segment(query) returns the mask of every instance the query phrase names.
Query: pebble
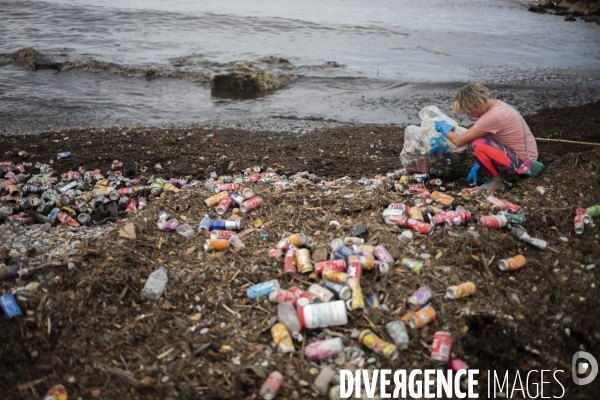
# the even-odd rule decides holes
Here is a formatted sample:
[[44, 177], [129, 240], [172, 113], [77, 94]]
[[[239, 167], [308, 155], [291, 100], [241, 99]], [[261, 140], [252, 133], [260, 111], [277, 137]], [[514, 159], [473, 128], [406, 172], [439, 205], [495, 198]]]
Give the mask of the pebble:
[[591, 270], [595, 268], [595, 264], [590, 264], [586, 266], [586, 268], [587, 270]]
[[367, 360], [367, 364], [372, 364], [376, 362], [376, 358], [374, 357], [372, 357]]
[[200, 334], [204, 334], [208, 333], [209, 329], [208, 328], [204, 328], [200, 330]]
[[75, 268], [75, 264], [72, 262], [68, 262], [68, 265], [67, 263], [68, 270], [73, 270]]
[[302, 386], [309, 386], [309, 383], [308, 382], [304, 380], [300, 380], [298, 383]]
[[341, 354], [337, 356], [334, 361], [336, 365], [341, 366], [345, 363], [346, 359], [345, 355], [343, 354]]
[[424, 260], [427, 260], [431, 258], [431, 255], [428, 253], [422, 253], [419, 255], [419, 259], [420, 258]]
[[320, 372], [319, 371], [317, 368], [313, 367], [309, 369], [309, 373], [312, 375], [316, 375]]

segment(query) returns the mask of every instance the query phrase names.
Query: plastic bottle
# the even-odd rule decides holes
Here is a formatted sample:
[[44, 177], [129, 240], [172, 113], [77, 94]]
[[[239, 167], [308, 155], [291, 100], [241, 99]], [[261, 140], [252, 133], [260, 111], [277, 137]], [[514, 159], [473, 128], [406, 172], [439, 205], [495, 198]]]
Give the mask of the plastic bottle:
[[146, 282], [144, 287], [142, 290], [142, 294], [147, 298], [151, 300], [157, 300], [163, 295], [168, 278], [166, 272], [165, 268], [162, 266], [151, 274]]
[[292, 303], [288, 302], [283, 302], [278, 304], [277, 309], [277, 315], [279, 320], [285, 325], [288, 330], [293, 339], [299, 340], [300, 336], [300, 332], [301, 328], [296, 309]]

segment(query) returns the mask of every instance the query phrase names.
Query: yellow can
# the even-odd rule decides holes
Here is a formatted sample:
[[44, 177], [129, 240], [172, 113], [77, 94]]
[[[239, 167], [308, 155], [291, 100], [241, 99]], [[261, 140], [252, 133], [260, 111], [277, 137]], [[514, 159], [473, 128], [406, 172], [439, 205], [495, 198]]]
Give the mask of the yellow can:
[[322, 273], [322, 278], [325, 280], [330, 281], [336, 283], [342, 284], [346, 283], [349, 277], [347, 273], [327, 268]]
[[409, 211], [409, 214], [410, 218], [411, 218], [418, 221], [423, 222], [424, 220], [422, 212], [419, 208], [415, 207], [411, 207]]
[[307, 238], [305, 234], [301, 233], [296, 233], [286, 238], [290, 244], [291, 244], [297, 247], [300, 247], [306, 244]]
[[230, 195], [227, 191], [224, 191], [214, 195], [204, 200], [207, 207], [212, 207], [218, 205], [219, 202]]
[[273, 341], [279, 345], [279, 348], [282, 353], [287, 353], [294, 352], [295, 350], [291, 337], [287, 329], [283, 323], [278, 323], [273, 326], [271, 330]]
[[451, 299], [455, 299], [464, 298], [472, 295], [476, 292], [476, 287], [474, 283], [470, 282], [466, 282], [459, 285], [453, 286], [448, 287], [446, 291], [446, 298]]
[[387, 358], [391, 360], [395, 360], [398, 356], [398, 351], [396, 346], [383, 340], [377, 336], [370, 330], [366, 329], [361, 332], [359, 336], [359, 341], [374, 352]]
[[310, 251], [307, 249], [300, 249], [296, 251], [296, 262], [297, 268], [299, 273], [309, 273], [315, 271], [311, 261], [310, 256]]
[[165, 183], [162, 188], [164, 192], [169, 192], [178, 193], [180, 189], [174, 186], [173, 184], [169, 183]]
[[352, 296], [350, 300], [350, 308], [353, 310], [360, 309], [364, 309], [365, 305], [364, 298], [360, 284], [360, 280], [357, 278], [350, 278], [345, 282], [352, 291]]

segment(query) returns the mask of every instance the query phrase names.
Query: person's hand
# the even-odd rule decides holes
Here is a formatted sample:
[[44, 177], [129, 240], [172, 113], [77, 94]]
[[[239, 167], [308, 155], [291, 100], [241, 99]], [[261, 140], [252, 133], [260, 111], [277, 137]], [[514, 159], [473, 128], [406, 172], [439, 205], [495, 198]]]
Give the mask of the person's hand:
[[475, 186], [477, 185], [478, 175], [478, 173], [480, 169], [480, 165], [476, 162], [469, 172], [467, 179], [467, 183], [471, 184]]
[[447, 137], [447, 134], [454, 129], [454, 126], [453, 126], [442, 120], [440, 121], [436, 121], [435, 126], [436, 126], [436, 130], [441, 133], [444, 137]]

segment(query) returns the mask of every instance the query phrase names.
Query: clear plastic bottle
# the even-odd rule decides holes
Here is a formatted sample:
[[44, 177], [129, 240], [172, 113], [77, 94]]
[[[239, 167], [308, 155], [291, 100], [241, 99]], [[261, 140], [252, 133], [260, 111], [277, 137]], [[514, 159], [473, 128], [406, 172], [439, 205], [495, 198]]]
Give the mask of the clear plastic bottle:
[[293, 339], [299, 340], [301, 327], [295, 306], [289, 302], [283, 302], [278, 304], [277, 309], [277, 314], [278, 318], [286, 327]]
[[168, 278], [166, 272], [165, 268], [162, 266], [151, 274], [146, 282], [144, 287], [142, 290], [142, 294], [147, 298], [151, 300], [157, 300], [163, 295]]
[[177, 233], [178, 233], [182, 236], [188, 238], [190, 238], [194, 236], [194, 231], [189, 224], [182, 224], [184, 225], [179, 225], [176, 229]]

